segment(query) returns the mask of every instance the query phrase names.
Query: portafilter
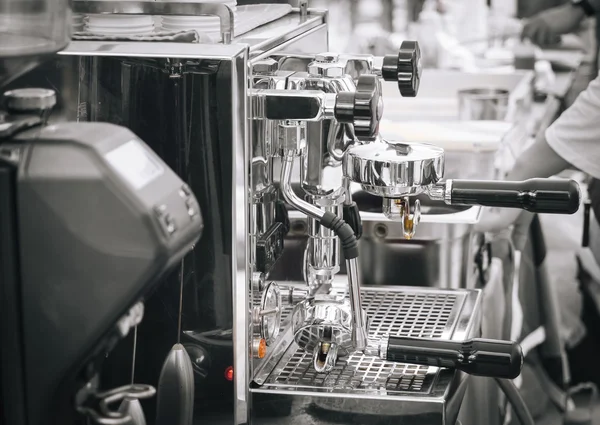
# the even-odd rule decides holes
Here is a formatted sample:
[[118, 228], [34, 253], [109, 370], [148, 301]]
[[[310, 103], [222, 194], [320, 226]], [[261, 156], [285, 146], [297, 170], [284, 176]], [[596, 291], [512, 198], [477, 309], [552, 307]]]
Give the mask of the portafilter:
[[580, 192], [578, 184], [574, 180], [547, 178], [537, 178], [521, 181], [471, 180], [452, 179], [442, 180], [444, 172], [444, 150], [434, 145], [381, 140], [376, 143], [355, 146], [349, 149], [343, 163], [344, 176], [351, 182], [358, 183], [365, 192], [383, 198], [383, 213], [389, 220], [399, 220], [403, 223], [406, 237], [410, 238], [414, 233], [420, 217], [420, 207], [417, 199], [411, 207], [409, 197], [425, 194], [433, 200], [442, 201], [448, 205], [481, 206], [504, 208], [520, 208], [534, 213], [573, 214], [578, 210], [580, 202]]

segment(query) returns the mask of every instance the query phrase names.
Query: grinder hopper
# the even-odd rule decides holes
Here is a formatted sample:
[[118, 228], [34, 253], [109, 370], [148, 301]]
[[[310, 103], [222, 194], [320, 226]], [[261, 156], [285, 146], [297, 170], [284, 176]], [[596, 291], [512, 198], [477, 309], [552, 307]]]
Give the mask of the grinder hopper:
[[69, 0], [0, 0], [0, 88], [15, 78], [29, 71], [55, 53], [66, 47], [70, 40], [71, 32], [71, 9]]

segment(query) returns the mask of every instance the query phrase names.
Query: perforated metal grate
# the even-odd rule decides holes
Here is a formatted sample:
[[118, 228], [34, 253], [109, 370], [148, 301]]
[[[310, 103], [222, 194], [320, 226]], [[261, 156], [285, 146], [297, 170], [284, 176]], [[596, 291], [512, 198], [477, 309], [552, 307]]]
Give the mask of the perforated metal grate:
[[[415, 392], [428, 391], [428, 367], [385, 362], [379, 359], [361, 354], [355, 354], [344, 360], [339, 360], [333, 371], [327, 374], [317, 373], [312, 366], [312, 355], [298, 348], [293, 343], [264, 384], [278, 386], [329, 389], [384, 389], [390, 392]], [[454, 322], [453, 314], [458, 307], [457, 302], [460, 295], [450, 294], [446, 292], [395, 292], [363, 289], [363, 306], [371, 319], [370, 338], [377, 339], [387, 334], [426, 338], [450, 338]]]
[[371, 337], [379, 338], [385, 335], [399, 335], [411, 337], [430, 338], [442, 338], [447, 329], [450, 316], [456, 304], [456, 295], [444, 293], [414, 293], [371, 291], [364, 291], [363, 298], [363, 307], [371, 321], [370, 329]]

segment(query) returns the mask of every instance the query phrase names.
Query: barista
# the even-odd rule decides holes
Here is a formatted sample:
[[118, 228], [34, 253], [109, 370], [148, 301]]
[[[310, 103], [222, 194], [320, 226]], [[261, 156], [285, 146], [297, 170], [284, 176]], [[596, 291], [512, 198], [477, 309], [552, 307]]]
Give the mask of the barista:
[[[594, 180], [590, 186], [589, 194], [595, 218], [590, 218], [590, 234], [589, 249], [584, 250], [579, 254], [580, 268], [580, 287], [583, 297], [583, 314], [581, 318], [588, 334], [578, 345], [568, 351], [573, 383], [592, 381], [600, 385], [600, 368], [595, 357], [600, 350], [600, 314], [596, 303], [591, 291], [600, 289], [600, 192], [600, 125], [600, 76], [597, 76], [577, 98], [573, 104], [543, 133], [539, 134], [534, 144], [519, 157], [511, 171], [506, 176], [507, 180], [523, 180], [535, 177], [550, 177], [570, 168], [577, 168], [591, 176]], [[487, 209], [477, 229], [483, 232], [500, 232], [516, 222], [522, 211], [510, 209], [491, 210]], [[581, 6], [568, 5], [574, 8]], [[589, 259], [586, 266], [585, 259]]]
[[577, 75], [572, 87], [564, 101], [566, 106], [571, 105], [576, 97], [598, 74], [598, 51], [600, 31], [599, 25], [600, 19], [596, 21], [595, 36], [591, 34], [594, 29], [588, 26], [581, 25], [587, 17], [595, 16], [600, 8], [600, 0], [547, 0], [533, 1], [533, 5], [529, 5], [530, 0], [522, 0], [522, 3], [527, 3], [527, 11], [519, 4], [519, 10], [520, 16], [531, 17], [523, 28], [522, 36], [541, 46], [553, 45], [559, 43], [561, 35], [577, 31], [584, 37], [586, 46], [584, 49], [586, 53], [585, 58], [577, 70]]
[[[544, 134], [540, 134], [533, 145], [523, 153], [507, 176], [508, 180], [520, 180], [532, 177], [547, 177], [555, 175], [568, 168], [574, 167], [580, 169], [596, 179], [600, 179], [600, 80], [597, 76], [574, 102]], [[573, 30], [588, 16], [600, 14], [600, 0], [571, 0], [566, 4], [541, 12], [529, 21], [523, 31], [523, 35], [540, 44], [556, 39], [557, 34], [564, 34]], [[504, 209], [488, 213], [480, 225], [482, 231], [500, 231], [515, 222], [521, 211]]]

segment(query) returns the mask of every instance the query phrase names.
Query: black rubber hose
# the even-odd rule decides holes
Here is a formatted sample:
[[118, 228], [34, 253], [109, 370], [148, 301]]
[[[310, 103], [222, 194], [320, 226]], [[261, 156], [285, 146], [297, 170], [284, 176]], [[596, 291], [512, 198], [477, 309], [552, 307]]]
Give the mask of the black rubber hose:
[[504, 393], [513, 409], [521, 425], [536, 425], [524, 401], [515, 385], [511, 380], [501, 379], [495, 379], [503, 393]]
[[360, 215], [360, 211], [356, 203], [352, 202], [351, 204], [343, 206], [343, 217], [344, 221], [350, 225], [354, 231], [357, 240], [361, 239], [363, 229], [362, 228], [362, 223]]
[[336, 215], [330, 212], [325, 212], [325, 213], [320, 221], [321, 225], [331, 230], [339, 237], [343, 251], [346, 260], [350, 260], [358, 257], [358, 241], [354, 232], [354, 231], [350, 225]]

